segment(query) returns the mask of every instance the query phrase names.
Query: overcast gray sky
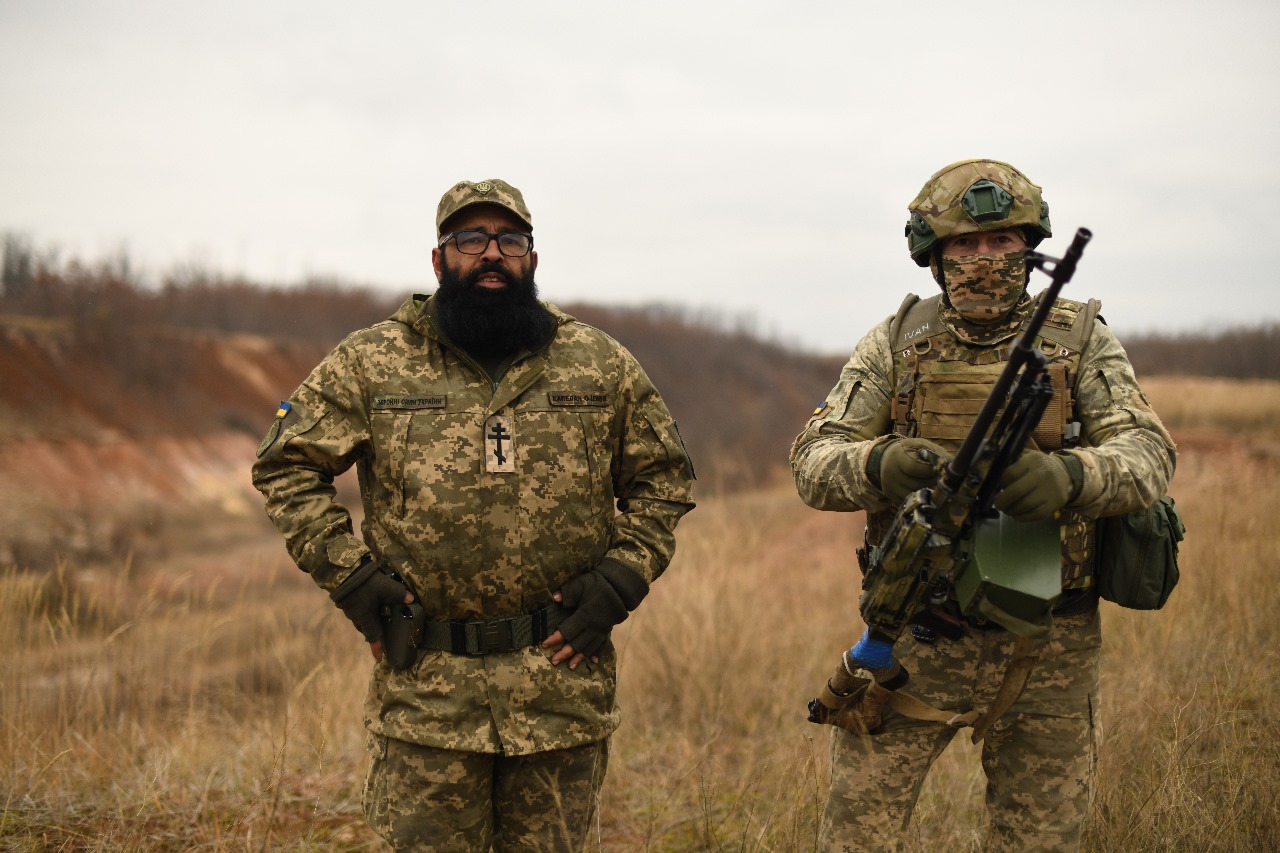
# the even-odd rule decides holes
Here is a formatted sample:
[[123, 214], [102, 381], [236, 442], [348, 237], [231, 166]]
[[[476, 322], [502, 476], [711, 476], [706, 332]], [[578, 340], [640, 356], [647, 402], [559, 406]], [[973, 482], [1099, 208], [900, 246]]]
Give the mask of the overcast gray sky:
[[504, 178], [523, 189], [534, 216], [541, 290], [552, 302], [673, 303], [747, 319], [762, 333], [816, 352], [847, 352], [870, 325], [893, 312], [907, 291], [928, 295], [935, 285], [908, 259], [903, 231], [907, 205], [930, 174], [955, 159], [988, 157], [1010, 161], [1044, 188], [1056, 234], [1042, 249], [1059, 253], [1082, 224], [1096, 234], [1065, 296], [1102, 298], [1104, 315], [1119, 332], [1220, 327], [1280, 318], [1275, 250], [1280, 231], [1280, 4], [1273, 2], [1081, 2], [1069, 3], [645, 2], [245, 2], [0, 0], [0, 228], [89, 261], [123, 249], [154, 279], [181, 263], [276, 284], [329, 275], [398, 292], [434, 288], [429, 261], [436, 201], [458, 179]]

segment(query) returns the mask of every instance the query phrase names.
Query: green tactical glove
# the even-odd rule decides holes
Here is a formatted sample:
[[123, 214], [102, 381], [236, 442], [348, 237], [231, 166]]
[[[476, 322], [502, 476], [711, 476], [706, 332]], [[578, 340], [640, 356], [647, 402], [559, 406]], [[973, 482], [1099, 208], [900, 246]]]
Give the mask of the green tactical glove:
[[333, 601], [345, 614], [370, 644], [380, 640], [383, 634], [381, 615], [384, 608], [402, 604], [408, 590], [406, 586], [383, 572], [373, 560], [367, 559], [354, 571], [330, 594]]
[[575, 652], [589, 657], [597, 654], [604, 645], [613, 627], [626, 619], [630, 611], [635, 609], [648, 592], [648, 584], [637, 572], [618, 563], [606, 560], [593, 569], [566, 582], [561, 589], [562, 605], [573, 611], [558, 627], [562, 635]]
[[942, 465], [950, 461], [950, 456], [939, 445], [922, 438], [904, 438], [888, 443], [880, 457], [878, 474], [881, 490], [893, 503], [900, 503], [910, 494], [922, 488], [933, 485], [937, 481]]
[[1071, 474], [1064, 458], [1033, 450], [1026, 450], [1004, 473], [1001, 479], [1001, 488], [994, 498], [994, 504], [997, 509], [1019, 520], [1030, 521], [1048, 519], [1069, 503], [1074, 491]]

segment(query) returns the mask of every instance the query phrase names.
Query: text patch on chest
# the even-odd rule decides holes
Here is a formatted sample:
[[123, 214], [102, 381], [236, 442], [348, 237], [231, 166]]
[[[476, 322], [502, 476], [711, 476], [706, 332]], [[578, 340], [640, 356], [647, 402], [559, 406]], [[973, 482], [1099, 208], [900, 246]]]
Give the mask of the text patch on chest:
[[445, 409], [447, 401], [446, 395], [435, 395], [402, 396], [392, 395], [382, 395], [373, 397], [373, 409], [405, 409], [409, 410], [430, 409]]
[[599, 392], [572, 392], [550, 391], [548, 395], [548, 401], [552, 406], [575, 407], [606, 407], [610, 401], [610, 395]]

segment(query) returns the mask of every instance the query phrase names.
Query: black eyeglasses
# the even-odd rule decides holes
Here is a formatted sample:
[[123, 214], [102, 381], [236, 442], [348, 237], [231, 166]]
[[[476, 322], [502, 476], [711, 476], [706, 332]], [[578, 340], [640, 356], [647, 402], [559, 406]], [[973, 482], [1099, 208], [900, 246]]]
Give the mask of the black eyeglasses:
[[493, 234], [477, 230], [461, 230], [449, 234], [442, 238], [439, 244], [441, 248], [452, 238], [461, 253], [471, 255], [483, 255], [491, 241], [496, 241], [502, 255], [510, 257], [522, 257], [529, 253], [533, 245], [533, 237], [528, 234], [513, 232]]

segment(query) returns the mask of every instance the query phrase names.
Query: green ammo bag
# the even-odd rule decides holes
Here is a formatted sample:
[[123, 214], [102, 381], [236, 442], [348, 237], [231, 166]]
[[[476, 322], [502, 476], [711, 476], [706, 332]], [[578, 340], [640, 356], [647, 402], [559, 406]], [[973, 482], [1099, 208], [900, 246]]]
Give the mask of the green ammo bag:
[[1100, 596], [1123, 607], [1144, 610], [1162, 609], [1179, 578], [1179, 570], [1177, 562], [1178, 543], [1184, 539], [1185, 528], [1173, 498], [1165, 496], [1147, 509], [1117, 516], [1099, 518], [1097, 522], [1098, 552], [1097, 583]]

